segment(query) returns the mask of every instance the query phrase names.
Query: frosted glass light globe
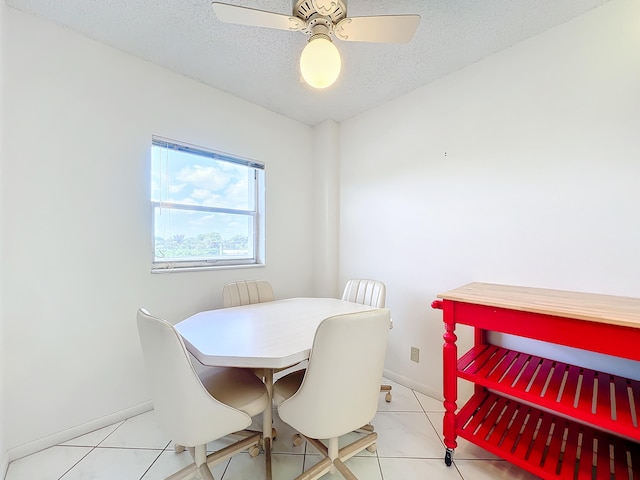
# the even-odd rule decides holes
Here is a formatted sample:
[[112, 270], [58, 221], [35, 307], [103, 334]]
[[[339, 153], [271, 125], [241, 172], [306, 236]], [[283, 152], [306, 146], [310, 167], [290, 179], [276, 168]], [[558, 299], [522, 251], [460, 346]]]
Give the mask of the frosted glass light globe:
[[300, 59], [300, 65], [301, 73], [304, 79], [310, 86], [320, 89], [328, 87], [334, 83], [340, 73], [341, 67], [341, 59], [337, 48], [329, 39], [322, 37], [311, 39], [303, 50]]

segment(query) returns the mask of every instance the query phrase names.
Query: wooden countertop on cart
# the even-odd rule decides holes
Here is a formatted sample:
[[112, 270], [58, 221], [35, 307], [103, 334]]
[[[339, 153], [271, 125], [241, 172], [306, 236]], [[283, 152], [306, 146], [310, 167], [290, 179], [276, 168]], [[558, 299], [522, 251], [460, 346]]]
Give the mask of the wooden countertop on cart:
[[529, 312], [610, 324], [640, 329], [640, 298], [627, 297], [527, 287], [474, 282], [464, 286], [436, 295], [442, 299]]

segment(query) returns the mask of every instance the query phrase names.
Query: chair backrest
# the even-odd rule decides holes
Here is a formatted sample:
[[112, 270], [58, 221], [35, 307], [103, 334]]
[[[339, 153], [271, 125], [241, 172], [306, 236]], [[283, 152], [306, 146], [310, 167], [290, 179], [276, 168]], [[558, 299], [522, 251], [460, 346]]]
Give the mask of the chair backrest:
[[260, 280], [249, 280], [247, 281], [240, 281], [228, 284], [223, 287], [223, 307], [229, 307], [238, 306], [266, 302], [274, 300], [274, 295], [272, 287], [268, 281]]
[[252, 420], [250, 416], [215, 399], [203, 386], [190, 360], [182, 338], [171, 323], [152, 316], [145, 309], [139, 309], [137, 315], [137, 324], [151, 390], [156, 418], [161, 428], [178, 444], [190, 447], [204, 444], [250, 426]]
[[385, 356], [390, 318], [389, 309], [379, 309], [359, 313], [334, 316], [323, 320], [316, 331], [307, 369], [302, 383], [297, 392], [278, 407], [281, 419], [292, 425], [301, 433], [312, 438], [325, 439], [336, 437], [357, 429], [371, 421], [376, 414]]
[[361, 279], [352, 279], [347, 282], [342, 296], [342, 300], [381, 308], [385, 308], [386, 290], [384, 283], [375, 280]]

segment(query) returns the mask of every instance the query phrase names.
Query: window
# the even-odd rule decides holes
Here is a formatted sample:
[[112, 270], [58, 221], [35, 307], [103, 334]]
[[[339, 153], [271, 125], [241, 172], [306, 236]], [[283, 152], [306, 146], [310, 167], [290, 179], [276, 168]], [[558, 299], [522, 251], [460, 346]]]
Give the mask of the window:
[[153, 136], [151, 162], [151, 198], [153, 222], [153, 256], [152, 271], [165, 271], [219, 266], [260, 264], [264, 262], [264, 164], [259, 162]]

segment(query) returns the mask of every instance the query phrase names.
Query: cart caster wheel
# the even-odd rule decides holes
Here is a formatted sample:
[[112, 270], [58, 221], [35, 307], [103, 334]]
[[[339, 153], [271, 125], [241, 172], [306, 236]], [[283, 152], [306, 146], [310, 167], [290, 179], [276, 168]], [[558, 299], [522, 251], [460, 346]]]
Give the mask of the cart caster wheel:
[[248, 452], [250, 456], [251, 457], [255, 457], [259, 455], [260, 451], [260, 449], [258, 445], [254, 445], [249, 448]]
[[451, 466], [452, 462], [452, 458], [453, 452], [451, 449], [447, 449], [445, 455], [445, 459], [444, 459], [446, 466]]
[[181, 453], [185, 451], [185, 447], [181, 445], [177, 444], [174, 445], [174, 450], [177, 454]]
[[370, 452], [371, 453], [375, 453], [377, 449], [377, 447], [375, 443], [371, 445], [370, 444], [367, 448], [366, 446], [366, 450]]
[[391, 402], [392, 398], [392, 397], [391, 393], [387, 392], [385, 396], [385, 400], [387, 403]]
[[299, 434], [295, 434], [293, 437], [293, 445], [296, 447], [300, 446], [303, 442], [303, 437]]

